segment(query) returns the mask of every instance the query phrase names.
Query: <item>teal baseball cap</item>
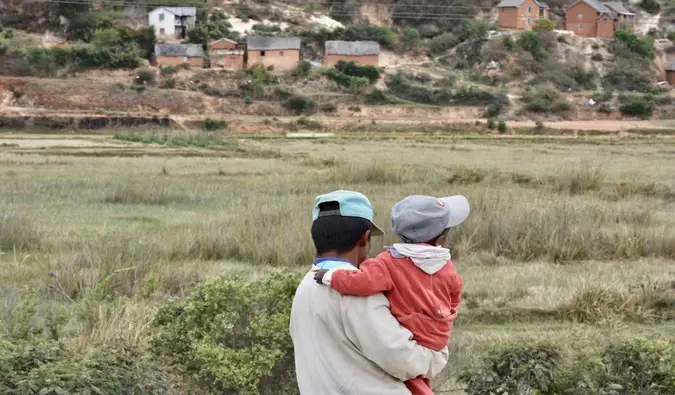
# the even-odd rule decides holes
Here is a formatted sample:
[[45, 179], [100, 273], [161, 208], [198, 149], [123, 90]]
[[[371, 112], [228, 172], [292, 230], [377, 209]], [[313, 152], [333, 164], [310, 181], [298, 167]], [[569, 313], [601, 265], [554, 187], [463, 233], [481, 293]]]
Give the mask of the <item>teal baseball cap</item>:
[[[362, 218], [371, 222], [372, 226], [371, 235], [378, 236], [384, 235], [383, 230], [374, 223], [374, 214], [372, 206], [370, 202], [366, 196], [358, 192], [342, 190], [338, 190], [326, 194], [320, 195], [315, 198], [313, 213], [313, 221], [320, 217], [329, 216], [338, 216]], [[338, 203], [338, 209], [330, 211], [325, 211], [320, 213], [319, 206], [328, 202], [334, 202]]]

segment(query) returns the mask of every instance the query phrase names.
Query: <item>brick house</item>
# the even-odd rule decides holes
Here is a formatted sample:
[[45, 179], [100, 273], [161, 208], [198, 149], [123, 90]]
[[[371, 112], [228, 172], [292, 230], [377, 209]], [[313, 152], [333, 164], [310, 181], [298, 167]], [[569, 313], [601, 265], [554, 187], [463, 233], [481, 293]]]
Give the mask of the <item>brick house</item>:
[[154, 59], [155, 63], [158, 67], [165, 66], [176, 66], [185, 63], [195, 67], [203, 67], [204, 59], [204, 52], [202, 46], [198, 44], [155, 44]]
[[497, 25], [502, 28], [524, 30], [531, 30], [537, 20], [549, 17], [549, 7], [544, 3], [537, 0], [503, 0], [497, 5], [498, 13]]
[[380, 47], [379, 43], [372, 41], [326, 41], [325, 46], [325, 52], [323, 61], [323, 65], [328, 67], [333, 66], [340, 61], [353, 62], [358, 65], [379, 66], [379, 61]]
[[576, 35], [586, 37], [594, 37], [611, 38], [617, 30], [622, 29], [633, 30], [635, 25], [635, 14], [629, 10], [620, 2], [601, 2], [597, 0], [579, 0], [568, 7], [566, 17], [566, 26], [567, 30], [573, 31]]
[[670, 86], [675, 87], [675, 62], [670, 62], [666, 67], [665, 69], [666, 73], [666, 79]]
[[154, 9], [148, 13], [148, 24], [155, 29], [155, 33], [158, 38], [172, 38], [183, 39], [187, 38], [188, 29], [194, 28], [196, 20], [196, 7], [160, 7]]
[[219, 67], [232, 70], [240, 70], [245, 68], [245, 50], [246, 46], [229, 39], [221, 39], [210, 43], [209, 46], [209, 53], [212, 67]]
[[300, 48], [301, 42], [300, 38], [294, 37], [249, 36], [248, 35], [246, 45], [246, 63], [248, 68], [257, 65], [261, 65], [265, 67], [271, 67], [276, 70], [291, 70], [297, 67], [300, 57]]

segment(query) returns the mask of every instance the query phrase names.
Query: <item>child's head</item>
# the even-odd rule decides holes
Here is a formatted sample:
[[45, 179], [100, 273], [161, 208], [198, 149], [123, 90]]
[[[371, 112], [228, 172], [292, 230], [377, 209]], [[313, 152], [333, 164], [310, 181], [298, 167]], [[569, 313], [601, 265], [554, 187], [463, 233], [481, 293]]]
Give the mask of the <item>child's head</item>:
[[442, 245], [450, 228], [458, 225], [465, 221], [470, 212], [470, 207], [467, 199], [460, 195], [443, 198], [437, 198], [429, 196], [413, 195], [405, 198], [394, 205], [391, 212], [393, 232], [399, 236], [404, 243], [424, 243], [434, 245]]

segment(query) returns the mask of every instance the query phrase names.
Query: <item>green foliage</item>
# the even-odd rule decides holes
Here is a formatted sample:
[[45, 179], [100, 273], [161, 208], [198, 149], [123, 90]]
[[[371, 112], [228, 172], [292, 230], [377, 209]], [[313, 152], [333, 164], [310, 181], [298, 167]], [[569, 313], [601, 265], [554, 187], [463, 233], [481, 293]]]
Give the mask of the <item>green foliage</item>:
[[375, 41], [384, 47], [393, 47], [396, 43], [396, 36], [389, 26], [383, 26], [371, 24], [364, 24], [362, 25], [355, 25], [349, 26], [346, 30], [346, 38], [351, 41]]
[[509, 103], [508, 93], [504, 90], [501, 90], [498, 94], [494, 95], [493, 101], [489, 104], [487, 108], [486, 115], [489, 118], [493, 118], [499, 115], [505, 106], [507, 106]]
[[251, 80], [251, 84], [254, 91], [259, 91], [272, 82], [273, 77], [271, 73], [264, 67], [260, 65], [256, 65], [246, 70]]
[[624, 99], [624, 101], [619, 108], [622, 114], [627, 115], [636, 116], [642, 118], [648, 118], [652, 116], [654, 109], [654, 98], [650, 95], [630, 95]]
[[260, 23], [252, 25], [253, 32], [258, 35], [273, 36], [279, 35], [282, 31], [280, 26], [276, 24], [269, 24]]
[[333, 103], [325, 103], [327, 104], [323, 104], [320, 108], [322, 112], [327, 113], [333, 113], [337, 111], [337, 105]]
[[189, 30], [187, 36], [187, 42], [194, 44], [200, 44], [204, 49], [206, 51], [208, 47], [209, 37], [209, 33], [207, 29], [203, 27], [193, 29]]
[[312, 68], [312, 64], [306, 60], [302, 60], [298, 63], [295, 74], [298, 76], [303, 77], [307, 77], [310, 73]]
[[227, 128], [227, 124], [225, 121], [221, 120], [215, 120], [208, 118], [206, 120], [205, 118], [203, 125], [203, 129], [207, 131], [215, 131], [222, 130]]
[[346, 62], [341, 60], [335, 65], [335, 69], [336, 69], [345, 74], [352, 77], [363, 77], [367, 78], [370, 83], [375, 83], [380, 77], [380, 71], [377, 67], [373, 66], [359, 66], [352, 62]]
[[623, 91], [633, 91], [644, 92], [650, 90], [652, 86], [652, 76], [650, 70], [638, 61], [623, 60], [619, 60], [614, 62], [612, 66], [607, 72], [603, 79], [603, 85], [607, 88]]
[[661, 11], [661, 6], [657, 0], [642, 0], [638, 5], [638, 6], [646, 11], [651, 14], [657, 14]]
[[159, 311], [154, 321], [155, 332], [151, 340], [152, 351], [168, 361], [187, 377], [194, 380], [201, 386], [215, 392], [234, 394], [290, 394], [297, 393], [294, 380], [293, 348], [288, 329], [290, 310], [293, 296], [299, 281], [294, 276], [275, 275], [264, 280], [253, 283], [238, 277], [225, 277], [210, 279], [200, 285], [183, 300], [170, 303]]
[[525, 111], [540, 112], [561, 113], [569, 111], [572, 109], [572, 105], [568, 100], [561, 96], [559, 91], [552, 86], [548, 85], [542, 85], [531, 89], [524, 94], [522, 99]]
[[14, 38], [14, 30], [10, 28], [4, 30], [3, 35], [4, 38], [8, 40]]
[[442, 53], [452, 48], [457, 45], [459, 41], [455, 35], [451, 33], [447, 32], [432, 38], [429, 45], [430, 50], [434, 53]]
[[403, 72], [399, 71], [397, 74], [390, 76], [387, 80], [387, 85], [391, 93], [402, 99], [418, 103], [436, 105], [450, 105], [454, 104], [473, 105], [487, 105], [495, 101], [495, 95], [491, 92], [472, 85], [463, 85], [458, 87], [453, 91], [446, 87], [432, 88], [411, 83]]
[[4, 56], [8, 51], [8, 48], [6, 44], [0, 43], [0, 56]]
[[535, 393], [540, 394], [550, 394], [560, 360], [560, 352], [555, 346], [548, 344], [538, 344], [529, 346], [509, 346], [484, 358], [482, 365], [474, 371], [466, 372], [460, 376], [460, 380], [467, 384], [466, 393], [470, 395]]
[[306, 114], [310, 114], [314, 112], [315, 108], [314, 102], [310, 99], [304, 96], [300, 95], [292, 95], [283, 103], [284, 107], [292, 111], [297, 115]]
[[105, 28], [103, 29], [96, 29], [93, 33], [90, 42], [92, 45], [97, 46], [106, 47], [119, 45], [121, 42], [121, 37], [120, 33], [117, 29], [111, 28]]
[[613, 45], [615, 53], [620, 56], [623, 55], [622, 50], [624, 49], [632, 53], [645, 60], [652, 60], [654, 57], [654, 45], [653, 38], [649, 37], [639, 38], [634, 32], [626, 30], [619, 30], [615, 32]]
[[538, 32], [541, 31], [552, 31], [556, 29], [557, 27], [557, 23], [551, 20], [546, 18], [541, 18], [543, 19], [538, 19], [533, 27], [533, 30]]
[[418, 30], [414, 28], [410, 27], [405, 27], [401, 34], [401, 41], [404, 50], [408, 51], [414, 48], [419, 44], [420, 38], [420, 34]]
[[530, 52], [535, 59], [542, 59], [548, 57], [548, 52], [542, 47], [540, 35], [536, 32], [532, 31], [526, 31], [521, 34], [517, 41], [518, 46], [527, 51]]
[[500, 120], [498, 124], [497, 129], [501, 134], [506, 133], [507, 129], [506, 121]]
[[604, 356], [604, 363], [606, 367], [602, 380], [601, 387], [607, 394], [618, 395], [641, 394], [657, 394], [670, 395], [675, 394], [675, 345], [660, 341], [638, 339], [633, 341], [625, 341], [608, 347]]
[[172, 76], [178, 72], [178, 69], [174, 66], [164, 66], [166, 67], [161, 67], [160, 72], [163, 78], [164, 77]]
[[240, 39], [239, 33], [233, 30], [232, 29], [232, 25], [226, 20], [222, 20], [218, 19], [207, 23], [202, 26], [206, 31], [209, 38], [214, 40], [226, 38], [236, 41]]
[[489, 118], [486, 125], [488, 129], [492, 130], [495, 129], [496, 125], [494, 119], [490, 118]]
[[597, 61], [600, 62], [604, 60], [603, 56], [599, 53], [595, 53], [591, 56], [591, 60], [593, 61]]
[[156, 75], [154, 70], [147, 68], [142, 68], [136, 71], [136, 76], [135, 83], [142, 85], [147, 83], [148, 84], [152, 84], [154, 83], [156, 79]]
[[592, 99], [598, 103], [611, 101], [614, 97], [614, 92], [611, 90], [604, 90], [600, 92], [594, 92], [592, 96]]

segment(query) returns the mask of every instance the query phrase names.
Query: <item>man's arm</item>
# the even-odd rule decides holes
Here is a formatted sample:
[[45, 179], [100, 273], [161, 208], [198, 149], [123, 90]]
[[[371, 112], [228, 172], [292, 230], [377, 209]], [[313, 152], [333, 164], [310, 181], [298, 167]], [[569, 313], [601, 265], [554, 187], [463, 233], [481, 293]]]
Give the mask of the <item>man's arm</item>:
[[[342, 295], [365, 296], [374, 295], [391, 289], [393, 285], [389, 272], [384, 261], [377, 259], [369, 259], [362, 263], [359, 268], [361, 270], [330, 270], [323, 272], [323, 276], [317, 281], [334, 289]], [[321, 272], [316, 274], [318, 278]]]
[[447, 347], [438, 352], [422, 347], [412, 340], [412, 333], [401, 326], [391, 314], [388, 300], [381, 294], [372, 296], [353, 298], [345, 297], [343, 308], [343, 323], [346, 335], [365, 357], [376, 364], [392, 376], [403, 381], [421, 376], [431, 378], [440, 373], [447, 363], [449, 355]]

